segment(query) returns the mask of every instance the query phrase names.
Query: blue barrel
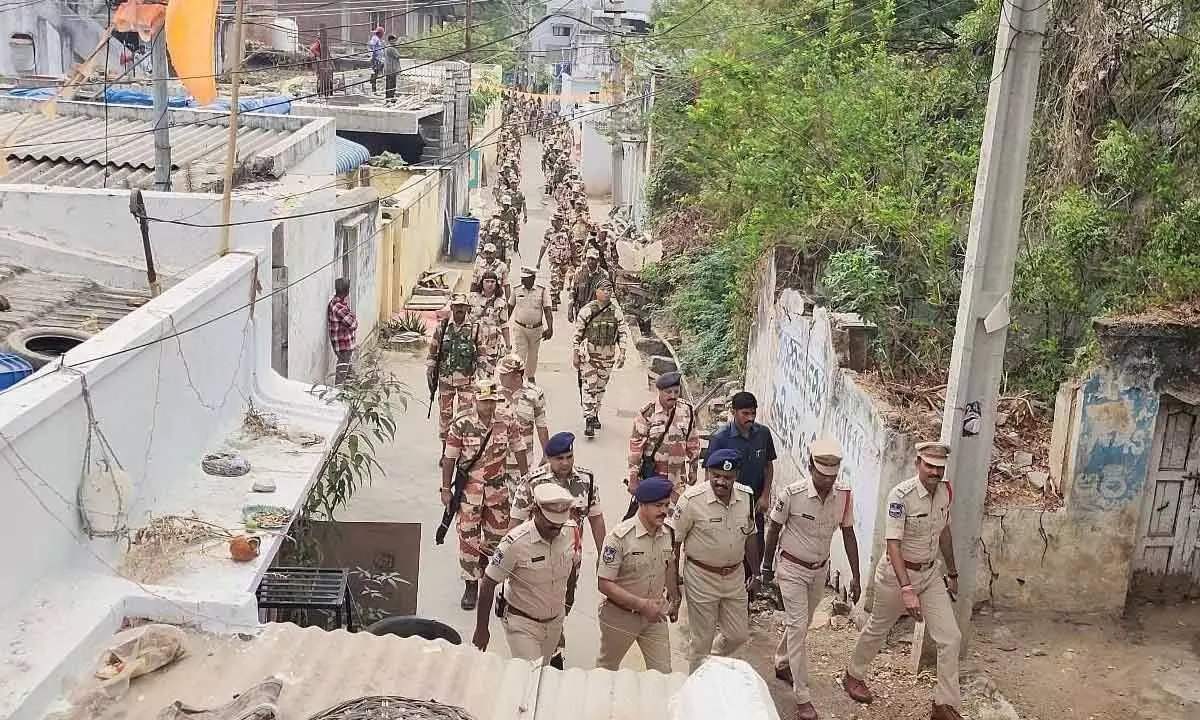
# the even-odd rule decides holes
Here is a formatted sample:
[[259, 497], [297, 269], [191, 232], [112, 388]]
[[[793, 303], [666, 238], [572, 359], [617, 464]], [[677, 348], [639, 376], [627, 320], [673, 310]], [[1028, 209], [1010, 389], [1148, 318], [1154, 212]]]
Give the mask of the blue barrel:
[[450, 255], [453, 260], [459, 262], [473, 262], [477, 253], [480, 224], [480, 219], [469, 216], [456, 216], [453, 221], [450, 246]]
[[33, 374], [33, 369], [30, 363], [20, 356], [9, 353], [0, 353], [0, 392], [18, 383]]

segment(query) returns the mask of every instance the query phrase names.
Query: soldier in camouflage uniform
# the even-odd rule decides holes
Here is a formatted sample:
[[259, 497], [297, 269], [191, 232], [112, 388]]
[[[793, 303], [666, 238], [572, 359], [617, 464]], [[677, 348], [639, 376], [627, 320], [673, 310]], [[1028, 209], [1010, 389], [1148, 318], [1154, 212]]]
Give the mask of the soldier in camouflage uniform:
[[508, 305], [499, 288], [497, 275], [488, 270], [481, 277], [481, 290], [471, 294], [469, 299], [471, 304], [470, 320], [479, 324], [480, 332], [479, 352], [476, 367], [476, 378], [490, 378], [494, 373], [499, 359], [507, 353], [512, 344], [507, 323], [509, 315]]
[[594, 248], [588, 248], [584, 254], [584, 262], [574, 273], [572, 277], [572, 288], [570, 302], [568, 309], [568, 321], [574, 321], [575, 316], [581, 308], [595, 297], [596, 288], [603, 284], [614, 285], [612, 276], [600, 263], [600, 252]]
[[470, 465], [457, 516], [460, 567], [465, 586], [460, 605], [465, 610], [474, 609], [477, 600], [479, 579], [492, 553], [509, 528], [510, 495], [505, 480], [505, 464], [509, 453], [514, 454], [520, 472], [527, 472], [526, 446], [510, 414], [499, 411], [497, 405], [504, 399], [494, 378], [477, 382], [475, 406], [454, 418], [447, 436], [442, 466], [440, 497], [445, 506], [450, 502], [456, 469]]
[[[544, 448], [549, 438], [546, 413], [547, 403], [544, 391], [526, 379], [524, 363], [517, 354], [508, 354], [500, 360], [496, 373], [505, 402], [502, 411], [511, 415], [529, 452], [536, 448]], [[510, 491], [515, 492], [520, 485], [523, 476], [518, 467], [515, 455], [510, 453], [506, 466], [506, 478]]]
[[484, 225], [480, 234], [480, 239], [481, 247], [491, 244], [497, 248], [497, 258], [500, 254], [499, 251], [505, 247], [505, 238], [504, 225], [499, 213], [495, 211]]
[[628, 486], [630, 493], [635, 492], [642, 475], [643, 461], [654, 462], [654, 471], [648, 475], [666, 476], [673, 484], [672, 502], [676, 499], [687, 485], [691, 485], [697, 480], [697, 464], [700, 453], [699, 425], [692, 405], [680, 399], [682, 377], [676, 371], [662, 374], [656, 381], [657, 399], [640, 408], [634, 419], [629, 448]]
[[579, 311], [574, 339], [573, 363], [579, 373], [584, 384], [584, 395], [583, 404], [586, 436], [592, 437], [601, 426], [598, 415], [602, 400], [613, 369], [622, 367], [625, 360], [625, 342], [628, 333], [623, 313], [618, 303], [612, 297], [612, 285], [602, 284], [596, 288], [594, 300], [586, 305]]
[[550, 288], [552, 301], [552, 310], [557, 311], [563, 289], [571, 272], [576, 254], [569, 237], [563, 228], [563, 215], [555, 214], [551, 219], [551, 225], [547, 230], [536, 266], [540, 267], [542, 258], [548, 254], [550, 262], [551, 278]]
[[430, 343], [427, 364], [427, 384], [432, 389], [436, 384], [439, 410], [439, 438], [445, 441], [450, 423], [454, 415], [470, 409], [473, 403], [472, 388], [478, 356], [480, 333], [478, 325], [468, 320], [469, 302], [465, 296], [456, 293], [451, 300], [451, 316], [440, 323]]
[[497, 247], [494, 243], [485, 243], [479, 255], [476, 259], [473, 268], [471, 288], [476, 291], [482, 289], [482, 277], [485, 272], [491, 272], [495, 274], [501, 287], [501, 291], [507, 299], [509, 291], [509, 270], [507, 264], [496, 257]]

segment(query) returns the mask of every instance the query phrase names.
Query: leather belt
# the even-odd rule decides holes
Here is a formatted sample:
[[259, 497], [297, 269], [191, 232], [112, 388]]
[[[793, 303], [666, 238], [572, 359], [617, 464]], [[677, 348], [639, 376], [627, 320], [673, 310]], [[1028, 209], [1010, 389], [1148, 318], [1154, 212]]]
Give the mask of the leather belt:
[[828, 557], [819, 562], [811, 562], [803, 560], [792, 555], [786, 551], [780, 550], [780, 556], [791, 562], [811, 570], [817, 570], [823, 568], [828, 562]]
[[557, 616], [546, 619], [537, 618], [508, 603], [507, 608], [507, 612], [532, 621], [543, 624], [551, 622], [557, 619]]
[[727, 576], [737, 570], [742, 570], [743, 565], [740, 563], [733, 565], [721, 567], [709, 565], [688, 556], [687, 561], [707, 571], [723, 576]]
[[532, 325], [523, 323], [519, 321], [514, 318], [513, 321], [516, 324], [524, 328], [529, 329], [537, 329], [542, 327], [542, 322]]
[[929, 561], [924, 563], [920, 563], [906, 560], [904, 560], [904, 564], [907, 569], [915, 571], [923, 571], [932, 568], [936, 563], [936, 561]]

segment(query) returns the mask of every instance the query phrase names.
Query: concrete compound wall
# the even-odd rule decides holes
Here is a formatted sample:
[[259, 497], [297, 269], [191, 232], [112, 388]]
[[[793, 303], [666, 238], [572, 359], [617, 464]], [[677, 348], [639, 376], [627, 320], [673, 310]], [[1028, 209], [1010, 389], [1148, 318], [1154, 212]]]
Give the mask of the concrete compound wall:
[[[1066, 506], [1056, 511], [1025, 508], [988, 507], [981, 532], [979, 584], [975, 600], [1004, 608], [1079, 613], [1114, 613], [1124, 608], [1158, 402], [1153, 374], [1108, 366], [1095, 370], [1080, 383], [1065, 386], [1058, 402], [1051, 464], [1055, 478], [1062, 478]], [[879, 409], [884, 405], [855, 386], [855, 373], [839, 368], [830, 335], [832, 314], [819, 307], [805, 315], [804, 297], [791, 289], [775, 295], [775, 269], [772, 261], [760, 272], [758, 306], [749, 341], [746, 386], [759, 397], [759, 420], [773, 429], [780, 458], [776, 465], [778, 488], [807, 472], [807, 444], [819, 433], [838, 439], [845, 455], [842, 471], [853, 487], [856, 532], [863, 564], [864, 589], [868, 585], [883, 548], [882, 528], [887, 494], [895, 484], [912, 475], [913, 439], [885, 426]], [[839, 535], [832, 542], [831, 579], [844, 583], [848, 572]]]
[[441, 253], [443, 218], [441, 183], [445, 180], [445, 172], [431, 171], [427, 174], [411, 177], [405, 187], [392, 197], [393, 205], [387, 209], [380, 236], [379, 259], [379, 322], [385, 322], [401, 310], [415, 288], [421, 273], [433, 267]]
[[[809, 460], [807, 446], [819, 435], [834, 438], [841, 444], [844, 455], [841, 476], [853, 486], [855, 530], [858, 540], [864, 589], [871, 587], [874, 568], [881, 556], [883, 516], [886, 496], [893, 486], [912, 474], [912, 440], [887, 427], [869, 397], [855, 385], [853, 372], [840, 369], [831, 339], [832, 315], [821, 308], [805, 316], [803, 295], [786, 289], [776, 299], [774, 262], [769, 262], [759, 276], [758, 306], [748, 345], [746, 386], [759, 400], [759, 421], [772, 429], [779, 458], [774, 465], [777, 491], [807, 475]], [[832, 541], [831, 583], [845, 589], [851, 576], [840, 533]]]

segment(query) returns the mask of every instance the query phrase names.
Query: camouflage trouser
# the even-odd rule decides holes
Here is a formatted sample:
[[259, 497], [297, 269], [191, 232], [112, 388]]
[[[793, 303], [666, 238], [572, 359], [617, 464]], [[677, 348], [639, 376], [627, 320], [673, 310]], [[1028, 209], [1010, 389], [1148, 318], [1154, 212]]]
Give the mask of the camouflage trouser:
[[[515, 494], [523, 478], [518, 466], [515, 461], [515, 456], [510, 455], [505, 466], [505, 484], [509, 492], [511, 498]], [[532, 456], [532, 450], [529, 455]]]
[[482, 573], [482, 564], [486, 562], [508, 530], [510, 507], [510, 496], [505, 477], [501, 475], [491, 480], [481, 482], [473, 478], [468, 483], [464, 491], [457, 519], [457, 527], [459, 539], [459, 558], [462, 580], [479, 580]]
[[[439, 439], [445, 440], [449, 425], [454, 416], [472, 407], [474, 403], [474, 396], [469, 382], [458, 385], [453, 384], [449, 379], [441, 378], [438, 383]], [[457, 397], [457, 408], [455, 401]]]
[[559, 264], [551, 263], [550, 269], [551, 273], [550, 280], [551, 299], [554, 306], [557, 307], [560, 302], [561, 295], [565, 285], [567, 277], [571, 271], [571, 266], [568, 262]]
[[593, 418], [598, 416], [601, 403], [615, 363], [615, 355], [599, 356], [593, 353], [590, 357], [588, 362], [581, 366], [581, 372], [584, 385], [584, 397], [583, 402], [584, 416]]

